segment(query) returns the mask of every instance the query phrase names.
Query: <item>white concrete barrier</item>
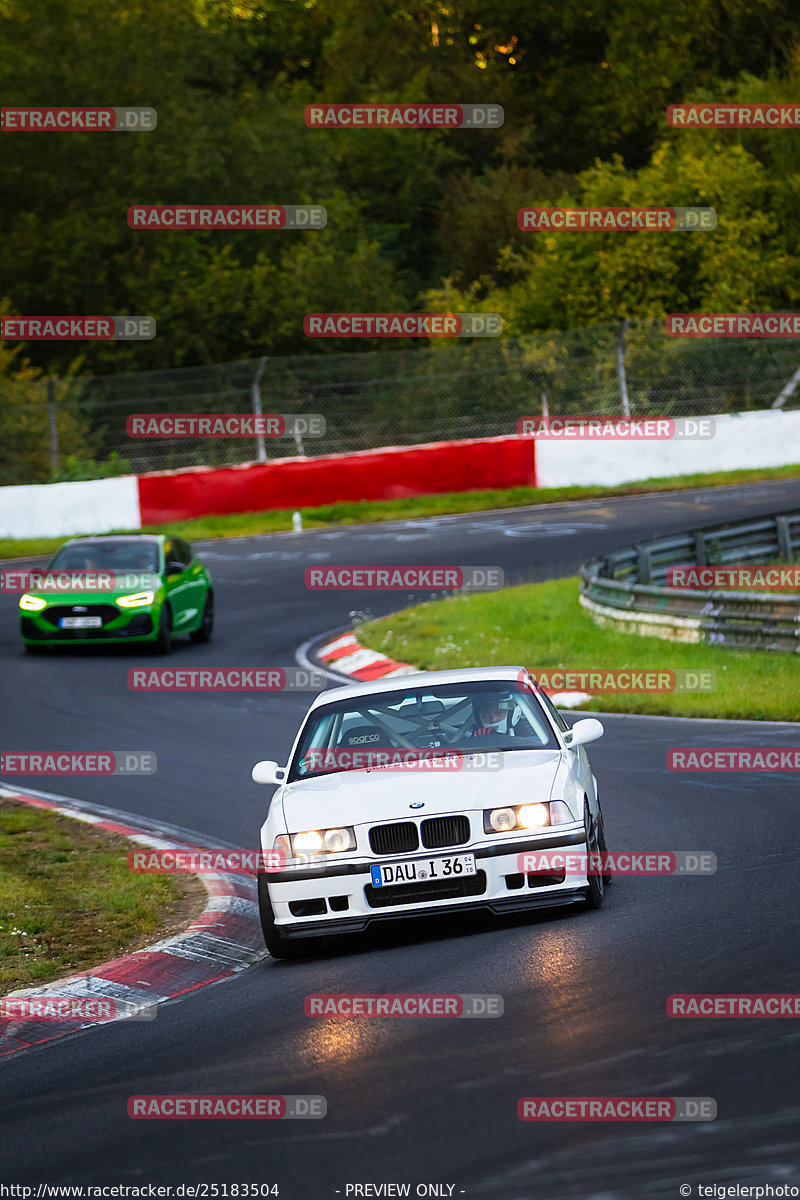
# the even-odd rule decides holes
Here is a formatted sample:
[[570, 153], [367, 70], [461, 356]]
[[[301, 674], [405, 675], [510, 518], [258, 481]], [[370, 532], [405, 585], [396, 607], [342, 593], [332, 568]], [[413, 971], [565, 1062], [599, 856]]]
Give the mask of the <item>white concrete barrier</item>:
[[0, 488], [0, 536], [11, 538], [57, 537], [85, 533], [99, 533], [119, 529], [141, 529], [138, 483], [137, 476], [121, 476], [98, 480], [36, 485], [9, 486]]
[[766, 411], [713, 416], [715, 432], [712, 438], [680, 440], [602, 440], [535, 438], [537, 487], [557, 487], [576, 485], [613, 485], [668, 476], [748, 468], [773, 467], [800, 463], [800, 411]]

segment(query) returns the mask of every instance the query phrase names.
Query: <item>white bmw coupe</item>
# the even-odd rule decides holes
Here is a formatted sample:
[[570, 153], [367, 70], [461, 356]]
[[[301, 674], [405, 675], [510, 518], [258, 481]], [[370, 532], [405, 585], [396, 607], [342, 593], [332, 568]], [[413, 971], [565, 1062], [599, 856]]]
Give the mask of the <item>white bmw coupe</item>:
[[[276, 958], [295, 958], [319, 949], [322, 936], [362, 931], [377, 921], [480, 909], [500, 913], [579, 902], [599, 908], [610, 875], [585, 869], [589, 853], [607, 849], [596, 783], [583, 746], [604, 734], [598, 719], [581, 719], [570, 729], [528, 671], [514, 666], [418, 673], [326, 690], [316, 697], [300, 729], [287, 766], [264, 760], [252, 769], [255, 782], [276, 785], [260, 835], [267, 868], [258, 879], [260, 915], [267, 949]], [[524, 870], [534, 851], [556, 856], [555, 869]]]

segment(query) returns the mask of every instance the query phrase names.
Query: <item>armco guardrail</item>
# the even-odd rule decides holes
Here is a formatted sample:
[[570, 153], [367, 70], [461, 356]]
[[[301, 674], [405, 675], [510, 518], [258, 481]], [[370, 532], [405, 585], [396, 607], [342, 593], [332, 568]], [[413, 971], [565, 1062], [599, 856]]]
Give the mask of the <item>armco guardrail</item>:
[[645, 540], [594, 558], [581, 566], [581, 604], [598, 624], [648, 636], [655, 636], [671, 640], [724, 645], [728, 647], [800, 653], [800, 594], [678, 590], [666, 587], [667, 569], [677, 566], [721, 566], [775, 562], [790, 564], [800, 555], [800, 512], [793, 511], [739, 523], [729, 523], [671, 536]]

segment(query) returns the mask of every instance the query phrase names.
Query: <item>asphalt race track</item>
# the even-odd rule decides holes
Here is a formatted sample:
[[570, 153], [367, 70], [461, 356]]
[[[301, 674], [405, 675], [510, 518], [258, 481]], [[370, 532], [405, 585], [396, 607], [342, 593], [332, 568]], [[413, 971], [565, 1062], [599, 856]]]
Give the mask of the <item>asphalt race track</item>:
[[[354, 1184], [436, 1184], [468, 1198], [679, 1197], [681, 1185], [799, 1183], [797, 1028], [791, 1020], [670, 1020], [664, 1007], [671, 992], [800, 992], [796, 866], [800, 827], [795, 775], [675, 776], [665, 769], [666, 750], [674, 745], [795, 746], [800, 726], [606, 716], [606, 738], [590, 748], [611, 848], [712, 850], [720, 868], [711, 878], [617, 878], [599, 912], [562, 910], [503, 919], [430, 919], [357, 941], [341, 940], [318, 958], [291, 964], [267, 959], [230, 980], [161, 1007], [155, 1021], [103, 1025], [0, 1062], [0, 1154], [8, 1184], [278, 1184], [283, 1200], [332, 1200]], [[303, 586], [304, 567], [320, 564], [499, 564], [510, 583], [564, 576], [597, 552], [641, 537], [800, 506], [800, 479], [757, 485], [208, 543], [199, 547], [215, 578], [218, 624], [210, 646], [176, 643], [170, 666], [293, 666], [296, 647], [315, 635], [346, 628], [353, 608], [379, 615], [406, 604], [402, 593], [312, 593]], [[309, 695], [131, 693], [125, 683], [129, 667], [159, 662], [136, 652], [93, 649], [26, 659], [18, 638], [15, 596], [0, 596], [4, 749], [146, 749], [158, 754], [158, 772], [152, 777], [50, 780], [5, 777], [4, 785], [57, 791], [131, 814], [181, 825], [226, 845], [255, 847], [269, 792], [250, 782], [250, 766], [261, 757], [284, 759]], [[506, 1007], [501, 1019], [314, 1021], [304, 1016], [303, 999], [308, 993], [499, 992]], [[129, 1095], [164, 1093], [322, 1094], [329, 1112], [323, 1121], [134, 1121], [125, 1112]], [[517, 1100], [527, 1096], [712, 1096], [719, 1116], [711, 1123], [524, 1123], [516, 1117]]]

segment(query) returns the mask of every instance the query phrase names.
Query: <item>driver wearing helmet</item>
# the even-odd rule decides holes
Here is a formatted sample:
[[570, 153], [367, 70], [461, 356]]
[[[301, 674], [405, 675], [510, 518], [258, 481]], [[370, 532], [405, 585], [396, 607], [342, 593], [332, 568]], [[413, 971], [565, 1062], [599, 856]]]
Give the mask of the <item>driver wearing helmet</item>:
[[479, 697], [473, 701], [474, 729], [466, 736], [473, 737], [484, 737], [496, 734], [508, 734], [512, 732], [511, 720], [513, 703], [507, 698], [497, 695]]

